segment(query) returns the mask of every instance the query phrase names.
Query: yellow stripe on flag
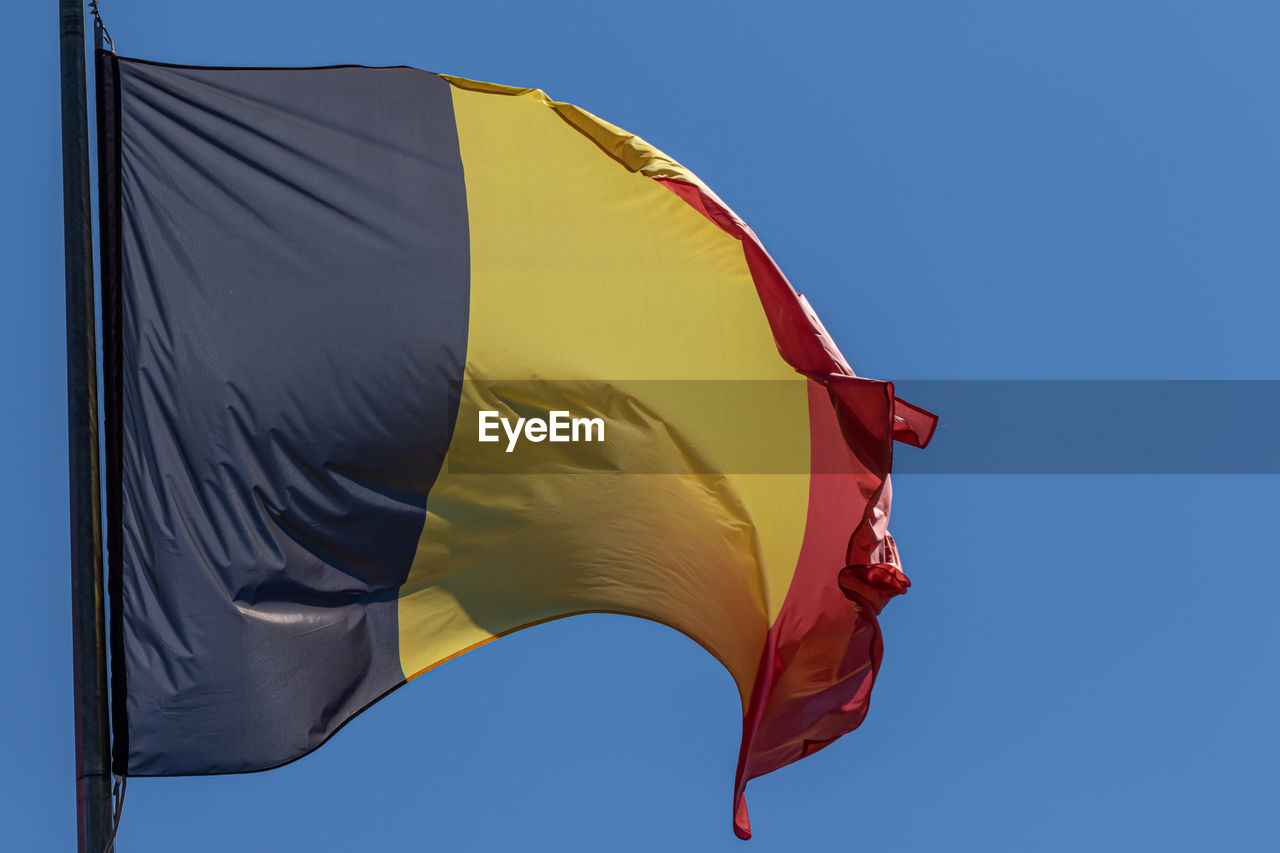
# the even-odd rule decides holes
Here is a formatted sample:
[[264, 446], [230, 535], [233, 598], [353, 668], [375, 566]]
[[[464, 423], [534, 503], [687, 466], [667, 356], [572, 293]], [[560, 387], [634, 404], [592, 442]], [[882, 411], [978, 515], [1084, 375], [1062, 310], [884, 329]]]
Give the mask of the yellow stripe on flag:
[[[809, 423], [806, 382], [779, 356], [739, 243], [655, 180], [626, 168], [535, 90], [487, 91], [454, 86], [453, 99], [466, 181], [471, 247], [471, 297], [465, 378], [457, 426], [440, 476], [431, 491], [417, 554], [399, 602], [400, 659], [410, 677], [492, 638], [550, 618], [590, 611], [627, 613], [662, 622], [700, 642], [726, 665], [747, 700], [768, 628], [785, 598], [804, 534], [809, 483]], [[477, 442], [475, 423], [482, 408], [516, 417], [562, 409], [605, 419], [610, 445], [604, 450], [588, 444], [537, 444], [538, 464], [529, 467], [497, 445]], [[727, 392], [722, 408], [691, 396], [691, 380], [766, 380], [759, 398]], [[774, 473], [747, 473], [765, 435]]]

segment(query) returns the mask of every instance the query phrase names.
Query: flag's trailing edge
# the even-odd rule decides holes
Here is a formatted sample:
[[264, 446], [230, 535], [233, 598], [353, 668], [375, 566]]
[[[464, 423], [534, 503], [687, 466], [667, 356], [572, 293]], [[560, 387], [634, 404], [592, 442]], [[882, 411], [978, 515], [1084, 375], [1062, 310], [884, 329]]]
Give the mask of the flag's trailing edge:
[[[733, 800], [735, 832], [748, 838], [745, 782], [813, 752], [861, 724], [881, 657], [880, 608], [909, 586], [887, 528], [893, 440], [925, 446], [937, 418], [895, 398], [891, 383], [856, 378], [830, 337], [745, 224], [689, 171], [640, 139], [537, 90], [508, 88], [404, 68], [233, 69], [165, 65], [98, 53], [114, 771], [131, 776], [261, 771], [303, 756], [385, 693], [459, 654], [526, 626], [573, 614], [606, 611], [652, 619], [687, 634], [725, 664], [743, 696], [743, 736]], [[475, 439], [480, 411], [530, 417], [561, 409], [601, 418], [610, 431], [604, 444], [546, 443], [509, 456]]]

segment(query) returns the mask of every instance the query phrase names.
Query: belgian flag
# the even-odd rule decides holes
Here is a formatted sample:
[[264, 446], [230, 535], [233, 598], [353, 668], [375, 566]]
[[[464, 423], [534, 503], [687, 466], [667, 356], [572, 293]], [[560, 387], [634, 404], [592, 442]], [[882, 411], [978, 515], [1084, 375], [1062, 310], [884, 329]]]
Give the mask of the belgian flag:
[[540, 91], [493, 85], [406, 68], [222, 68], [167, 65], [98, 53], [114, 770], [129, 776], [231, 773], [267, 769], [303, 756], [379, 697], [462, 653], [529, 625], [584, 612], [621, 613], [658, 621], [694, 638], [730, 671], [742, 695], [743, 736], [734, 794], [735, 830], [750, 836], [742, 794], [746, 781], [818, 750], [863, 721], [882, 651], [877, 613], [908, 586], [887, 528], [893, 440], [924, 446], [937, 419], [894, 398], [892, 384], [857, 378], [819, 321], [745, 225], [692, 173], [641, 139]]

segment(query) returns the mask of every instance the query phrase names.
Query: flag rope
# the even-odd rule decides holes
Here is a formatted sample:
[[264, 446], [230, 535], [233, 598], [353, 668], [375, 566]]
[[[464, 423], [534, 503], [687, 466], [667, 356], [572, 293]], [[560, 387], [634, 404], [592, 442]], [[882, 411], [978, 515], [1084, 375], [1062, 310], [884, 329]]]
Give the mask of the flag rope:
[[98, 5], [99, 0], [90, 0], [89, 4], [89, 8], [94, 20], [95, 37], [97, 38], [99, 48], [104, 41], [113, 54], [115, 52], [114, 43], [105, 25], [102, 20]]
[[103, 853], [113, 853], [116, 837], [120, 823], [127, 782], [127, 777], [122, 775], [113, 773], [114, 782], [112, 793], [114, 805], [111, 834]]

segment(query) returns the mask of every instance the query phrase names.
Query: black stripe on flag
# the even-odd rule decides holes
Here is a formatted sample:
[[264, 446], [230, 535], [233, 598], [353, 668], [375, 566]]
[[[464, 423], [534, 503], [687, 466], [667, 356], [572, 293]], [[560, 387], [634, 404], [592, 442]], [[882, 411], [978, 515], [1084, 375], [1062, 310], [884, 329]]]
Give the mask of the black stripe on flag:
[[401, 683], [396, 608], [422, 529], [427, 494], [438, 474], [456, 418], [466, 346], [470, 275], [466, 197], [449, 84], [435, 75], [407, 68], [231, 69], [181, 67], [119, 59], [119, 187], [120, 316], [117, 420], [120, 512], [117, 581], [121, 633], [114, 652], [127, 680], [115, 682], [126, 712], [129, 775], [201, 774], [265, 769], [304, 755], [379, 696]]

